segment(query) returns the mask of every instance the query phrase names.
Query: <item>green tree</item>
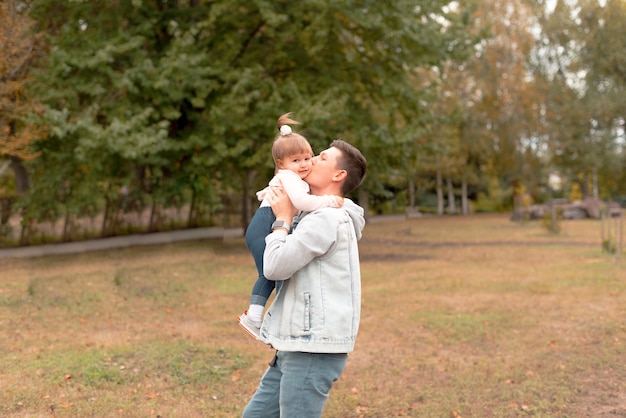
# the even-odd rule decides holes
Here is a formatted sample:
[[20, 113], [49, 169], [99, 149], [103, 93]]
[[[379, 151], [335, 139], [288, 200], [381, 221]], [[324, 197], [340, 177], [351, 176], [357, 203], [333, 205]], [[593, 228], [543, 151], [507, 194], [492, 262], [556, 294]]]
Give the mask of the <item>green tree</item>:
[[[202, 131], [205, 121], [200, 117], [206, 98], [213, 92], [215, 83], [206, 54], [199, 53], [196, 40], [198, 33], [197, 13], [202, 12], [196, 5], [178, 6], [161, 2], [54, 2], [36, 1], [33, 13], [48, 34], [50, 52], [32, 88], [45, 105], [42, 123], [51, 128], [50, 139], [37, 145], [42, 156], [33, 166], [39, 193], [31, 198], [31, 207], [41, 207], [41, 201], [50, 198], [64, 203], [68, 209], [79, 213], [99, 204], [98, 200], [104, 198], [108, 206], [125, 204], [119, 201], [121, 190], [130, 190], [130, 195], [141, 200], [147, 195], [153, 208], [153, 219], [157, 219], [159, 208], [184, 200], [183, 194], [198, 189], [198, 184], [210, 182], [210, 168], [217, 164], [221, 154], [210, 160], [197, 157], [199, 150], [209, 151]], [[58, 198], [61, 189], [66, 198]]]
[[471, 30], [480, 41], [473, 50], [473, 54], [462, 60], [450, 60], [438, 73], [439, 84], [437, 98], [431, 107], [437, 116], [431, 123], [432, 131], [429, 135], [433, 144], [428, 150], [431, 172], [435, 173], [439, 214], [444, 212], [444, 187], [448, 192], [448, 211], [455, 212], [454, 200], [460, 188], [462, 213], [469, 213], [469, 196], [484, 196], [484, 200], [491, 201], [484, 209], [509, 209], [512, 202], [511, 195], [514, 183], [525, 183], [528, 189], [537, 190], [542, 181], [541, 153], [543, 141], [540, 119], [540, 100], [535, 80], [528, 67], [528, 58], [535, 44], [532, 28], [534, 20], [531, 10], [525, 1], [506, 2], [484, 1], [474, 8], [470, 17]]
[[[518, 183], [525, 184], [528, 189], [535, 191], [542, 181], [543, 173], [539, 161], [542, 149], [542, 140], [540, 120], [541, 98], [538, 92], [535, 78], [528, 66], [529, 57], [536, 43], [532, 31], [535, 20], [531, 9], [524, 0], [505, 3], [495, 1], [481, 3], [480, 17], [492, 34], [481, 46], [468, 68], [476, 85], [476, 98], [466, 112], [466, 139], [481, 144], [472, 148], [486, 152], [481, 159], [483, 185], [487, 190], [494, 181], [500, 190], [507, 190], [511, 198], [513, 187]], [[505, 202], [494, 202], [501, 208], [511, 208], [512, 198]]]
[[580, 58], [587, 66], [585, 77], [586, 92], [585, 98], [591, 119], [588, 136], [589, 140], [596, 144], [591, 170], [592, 180], [592, 194], [598, 198], [599, 184], [603, 187], [603, 198], [626, 194], [626, 186], [622, 180], [626, 177], [626, 144], [624, 132], [626, 125], [626, 104], [623, 97], [626, 92], [626, 40], [624, 36], [626, 32], [626, 3], [621, 0], [609, 0], [603, 5], [593, 2], [582, 2], [582, 8], [580, 12], [580, 22], [576, 35], [582, 44]]
[[318, 152], [336, 137], [342, 137], [362, 149], [371, 162], [367, 190], [381, 190], [390, 166], [396, 166], [410, 137], [427, 118], [422, 94], [410, 81], [420, 67], [433, 65], [467, 51], [471, 43], [464, 34], [465, 12], [447, 8], [445, 1], [398, 1], [390, 5], [375, 1], [335, 2], [198, 1], [183, 3], [148, 0], [128, 2], [81, 2], [37, 0], [32, 14], [48, 36], [50, 52], [32, 88], [45, 105], [41, 123], [51, 128], [50, 140], [36, 144], [43, 156], [32, 164], [41, 191], [33, 201], [47, 199], [62, 179], [63, 202], [75, 202], [75, 210], [97, 203], [97, 196], [88, 197], [77, 191], [100, 190], [110, 202], [125, 188], [147, 194], [154, 206], [178, 202], [196, 191], [215, 203], [217, 195], [240, 194], [244, 226], [249, 218], [251, 193], [264, 185], [272, 172], [270, 150], [276, 118], [282, 113], [293, 110], [304, 123], [304, 131]]
[[541, 48], [537, 49], [536, 68], [546, 80], [546, 96], [545, 117], [554, 168], [564, 176], [567, 183], [577, 183], [584, 196], [592, 196], [606, 198], [625, 193], [623, 183], [618, 180], [624, 178], [624, 116], [625, 110], [623, 98], [626, 61], [623, 34], [626, 27], [624, 2], [617, 0], [604, 3], [585, 1], [572, 2], [558, 1], [553, 10], [547, 10], [543, 7], [537, 8], [541, 30]]

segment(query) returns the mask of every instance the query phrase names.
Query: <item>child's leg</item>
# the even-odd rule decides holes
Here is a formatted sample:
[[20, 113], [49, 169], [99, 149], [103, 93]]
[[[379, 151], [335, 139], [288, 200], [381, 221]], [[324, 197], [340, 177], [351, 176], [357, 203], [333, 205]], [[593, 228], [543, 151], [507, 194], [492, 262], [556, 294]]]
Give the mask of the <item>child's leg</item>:
[[258, 277], [253, 287], [248, 311], [248, 315], [253, 321], [261, 321], [264, 307], [271, 293], [275, 287], [275, 283], [266, 279], [263, 273], [263, 255], [265, 248], [265, 238], [271, 231], [271, 226], [275, 219], [275, 217], [270, 207], [260, 207], [256, 212], [247, 228], [245, 237], [247, 246], [253, 256], [258, 273]]

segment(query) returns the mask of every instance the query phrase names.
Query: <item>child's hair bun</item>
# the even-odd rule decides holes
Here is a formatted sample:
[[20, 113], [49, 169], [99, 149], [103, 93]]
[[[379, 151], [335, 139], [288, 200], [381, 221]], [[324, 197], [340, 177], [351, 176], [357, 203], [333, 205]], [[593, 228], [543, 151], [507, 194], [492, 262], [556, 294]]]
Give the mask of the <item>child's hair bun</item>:
[[284, 136], [288, 135], [292, 133], [292, 130], [290, 126], [288, 125], [282, 125], [280, 128], [280, 132], [282, 136]]

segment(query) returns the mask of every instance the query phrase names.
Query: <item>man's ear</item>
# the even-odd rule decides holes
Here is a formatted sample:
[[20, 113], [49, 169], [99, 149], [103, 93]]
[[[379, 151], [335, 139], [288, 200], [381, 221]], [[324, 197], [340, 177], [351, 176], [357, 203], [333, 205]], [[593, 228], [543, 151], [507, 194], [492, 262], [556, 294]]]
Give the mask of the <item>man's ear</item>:
[[333, 177], [333, 181], [335, 181], [339, 182], [344, 180], [347, 176], [347, 171], [345, 170], [338, 170]]

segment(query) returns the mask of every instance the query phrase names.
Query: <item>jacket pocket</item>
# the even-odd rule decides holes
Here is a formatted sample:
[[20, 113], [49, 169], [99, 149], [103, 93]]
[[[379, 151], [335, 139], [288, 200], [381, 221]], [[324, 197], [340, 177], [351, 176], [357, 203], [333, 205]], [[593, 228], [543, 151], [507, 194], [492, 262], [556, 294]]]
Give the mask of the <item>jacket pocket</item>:
[[304, 305], [303, 314], [303, 331], [308, 333], [311, 329], [310, 306], [310, 292], [304, 292], [303, 295], [303, 307]]

